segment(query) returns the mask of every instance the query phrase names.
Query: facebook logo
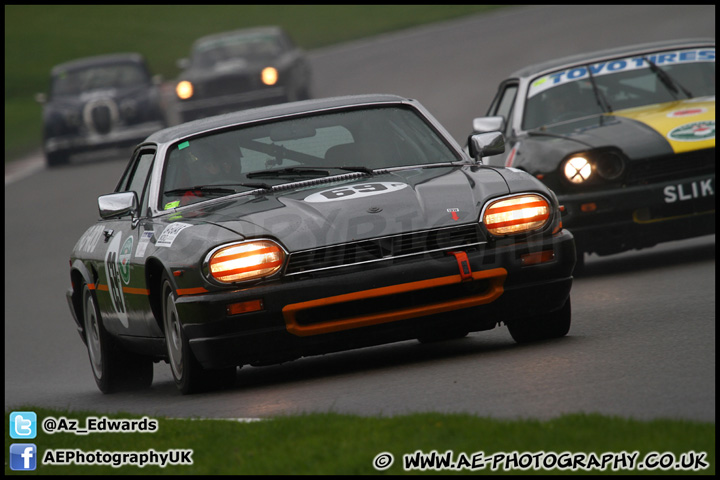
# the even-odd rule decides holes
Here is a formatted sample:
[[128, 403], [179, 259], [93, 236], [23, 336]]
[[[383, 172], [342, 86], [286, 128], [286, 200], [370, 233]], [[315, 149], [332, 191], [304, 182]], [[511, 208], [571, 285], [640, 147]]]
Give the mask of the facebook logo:
[[37, 433], [37, 417], [35, 412], [11, 412], [9, 419], [10, 437], [16, 439], [32, 439], [36, 437]]
[[35, 444], [11, 444], [10, 449], [10, 466], [11, 470], [30, 471], [36, 469], [36, 464], [37, 448]]

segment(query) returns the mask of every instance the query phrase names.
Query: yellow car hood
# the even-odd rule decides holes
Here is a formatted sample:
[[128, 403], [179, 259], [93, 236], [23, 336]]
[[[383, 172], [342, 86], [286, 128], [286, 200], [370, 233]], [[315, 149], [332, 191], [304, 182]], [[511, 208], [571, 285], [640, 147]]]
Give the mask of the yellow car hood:
[[616, 111], [609, 115], [619, 116], [639, 121], [653, 129], [663, 136], [670, 144], [675, 153], [679, 153], [708, 148], [713, 148], [715, 144], [715, 97], [711, 96], [670, 102]]

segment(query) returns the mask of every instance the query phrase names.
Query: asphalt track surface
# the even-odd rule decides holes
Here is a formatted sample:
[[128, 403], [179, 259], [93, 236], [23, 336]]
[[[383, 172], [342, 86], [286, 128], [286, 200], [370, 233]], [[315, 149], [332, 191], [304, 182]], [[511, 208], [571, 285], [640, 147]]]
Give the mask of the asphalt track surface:
[[[112, 191], [127, 160], [81, 161], [63, 168], [46, 170], [39, 155], [6, 167], [5, 212], [5, 410], [31, 406], [183, 417], [253, 418], [307, 412], [334, 412], [364, 415], [390, 415], [424, 411], [463, 412], [500, 418], [551, 418], [564, 413], [593, 412], [641, 419], [676, 418], [715, 421], [715, 235], [607, 257], [587, 256], [587, 275], [576, 279], [573, 289], [573, 327], [566, 338], [525, 346], [515, 345], [505, 327], [473, 334], [461, 340], [425, 346], [413, 341], [304, 359], [276, 366], [240, 368], [233, 389], [188, 396], [177, 393], [167, 364], [156, 364], [154, 386], [143, 392], [102, 395], [94, 385], [85, 347], [77, 334], [64, 297], [69, 284], [68, 258], [75, 241], [97, 218], [96, 196]], [[310, 52], [317, 97], [362, 93], [393, 93], [418, 99], [463, 143], [474, 117], [484, 114], [500, 80], [521, 66], [564, 55], [646, 41], [715, 35], [715, 6], [647, 6], [545, 6], [513, 8]]]

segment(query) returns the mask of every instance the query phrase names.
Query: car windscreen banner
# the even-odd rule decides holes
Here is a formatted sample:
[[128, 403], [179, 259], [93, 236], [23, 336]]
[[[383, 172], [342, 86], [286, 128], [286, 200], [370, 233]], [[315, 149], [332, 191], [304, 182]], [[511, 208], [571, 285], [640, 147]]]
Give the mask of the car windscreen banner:
[[[586, 66], [578, 66], [565, 70], [551, 73], [534, 80], [530, 86], [527, 97], [531, 98], [536, 95], [551, 88], [564, 84], [588, 79], [590, 74], [596, 77], [634, 70], [650, 68], [648, 62], [641, 56], [631, 56], [631, 57], [608, 60]], [[672, 51], [650, 54], [645, 57], [661, 68], [672, 65], [705, 62], [715, 62], [715, 47]]]

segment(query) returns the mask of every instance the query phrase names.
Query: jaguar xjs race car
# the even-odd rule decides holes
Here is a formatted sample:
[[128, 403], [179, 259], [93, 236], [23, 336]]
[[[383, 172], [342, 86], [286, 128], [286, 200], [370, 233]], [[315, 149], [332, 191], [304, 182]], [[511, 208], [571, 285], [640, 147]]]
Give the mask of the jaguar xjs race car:
[[146, 386], [152, 382], [152, 361], [169, 361], [177, 387], [184, 393], [234, 381], [237, 366], [271, 364], [306, 356], [410, 339], [429, 341], [456, 338], [505, 324], [515, 341], [524, 342], [565, 336], [571, 324], [570, 294], [575, 256], [573, 236], [563, 228], [556, 196], [538, 180], [520, 170], [479, 165], [477, 159], [504, 151], [504, 139], [499, 131], [472, 137], [472, 159], [417, 101], [386, 95], [366, 95], [290, 103], [226, 114], [175, 126], [155, 133], [138, 146], [114, 192], [98, 198], [100, 220], [83, 234], [72, 251], [68, 303], [87, 348], [96, 383], [102, 392]]
[[502, 82], [486, 116], [473, 121], [473, 133], [501, 130], [505, 133], [508, 146], [505, 154], [487, 159], [490, 165], [511, 166], [528, 172], [548, 185], [557, 195], [566, 212], [563, 223], [574, 235], [581, 264], [584, 252], [603, 255], [652, 246], [658, 243], [715, 233], [715, 39], [701, 39], [652, 43], [563, 58], [524, 68]]
[[311, 70], [305, 52], [299, 48], [282, 28], [274, 26], [244, 29], [214, 34], [200, 38], [193, 43], [190, 57], [178, 60], [178, 66], [182, 69], [176, 85], [176, 101], [177, 115], [182, 122], [248, 108], [311, 98]]

